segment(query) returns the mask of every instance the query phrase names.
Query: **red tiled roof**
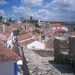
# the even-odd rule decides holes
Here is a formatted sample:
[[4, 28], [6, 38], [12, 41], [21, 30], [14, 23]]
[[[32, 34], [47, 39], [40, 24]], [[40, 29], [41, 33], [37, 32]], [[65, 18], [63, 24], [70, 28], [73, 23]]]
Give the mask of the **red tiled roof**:
[[34, 35], [40, 36], [40, 34], [36, 32], [34, 32]]
[[46, 24], [46, 22], [40, 22], [41, 26], [45, 26]]
[[0, 31], [0, 34], [5, 35], [7, 37], [9, 37], [11, 35], [5, 32]]
[[67, 32], [65, 30], [61, 29], [56, 29], [55, 31], [56, 33], [61, 32]]
[[5, 41], [9, 40], [8, 39], [4, 37], [0, 37], [0, 40]]
[[12, 61], [16, 61], [22, 59], [22, 58], [10, 49], [5, 46], [4, 45], [0, 43], [0, 62], [5, 62]]
[[14, 23], [16, 24], [12, 25], [12, 27], [17, 28], [22, 27], [22, 24], [20, 23]]
[[47, 32], [51, 30], [51, 28], [48, 28], [44, 29], [44, 32]]
[[28, 45], [26, 44], [31, 44], [29, 43], [36, 41], [33, 39], [31, 39], [24, 42], [22, 42], [20, 43], [26, 46]]
[[18, 29], [11, 26], [7, 26], [6, 28], [6, 32], [11, 33], [11, 32], [16, 30]]
[[46, 36], [50, 37], [52, 33], [48, 32], [46, 32], [45, 35]]
[[21, 35], [18, 37], [18, 41], [21, 41], [32, 37], [33, 36], [29, 33]]
[[35, 25], [33, 24], [29, 24], [26, 26], [30, 26], [31, 27]]
[[22, 30], [20, 33], [20, 35], [32, 32], [29, 30]]
[[74, 31], [70, 33], [73, 35], [75, 35], [75, 31]]
[[37, 37], [42, 36], [38, 33], [36, 32], [35, 31], [33, 35], [35, 40], [36, 40], [40, 39]]
[[62, 25], [59, 23], [52, 23], [51, 22], [50, 27], [58, 27]]

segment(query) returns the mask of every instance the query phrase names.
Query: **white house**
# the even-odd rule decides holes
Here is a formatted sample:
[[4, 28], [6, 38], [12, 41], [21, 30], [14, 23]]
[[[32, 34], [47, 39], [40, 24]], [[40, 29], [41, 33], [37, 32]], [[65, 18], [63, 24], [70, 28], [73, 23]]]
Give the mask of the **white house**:
[[10, 34], [0, 31], [0, 43], [5, 44], [6, 43], [8, 38], [10, 35]]
[[58, 30], [59, 29], [63, 30], [68, 31], [68, 27], [66, 26], [64, 26], [59, 23], [52, 23], [51, 25], [50, 23], [50, 28], [54, 30]]
[[21, 58], [21, 57], [11, 50], [2, 44], [0, 42], [0, 75], [17, 75], [18, 74], [17, 71], [18, 73], [17, 65], [17, 61], [23, 58]]
[[7, 22], [7, 19], [5, 18], [2, 19], [3, 22]]
[[45, 49], [45, 43], [37, 41], [35, 41], [27, 45], [27, 48], [30, 49]]
[[34, 30], [35, 29], [35, 25], [31, 24], [26, 25], [26, 28], [24, 29], [29, 30]]

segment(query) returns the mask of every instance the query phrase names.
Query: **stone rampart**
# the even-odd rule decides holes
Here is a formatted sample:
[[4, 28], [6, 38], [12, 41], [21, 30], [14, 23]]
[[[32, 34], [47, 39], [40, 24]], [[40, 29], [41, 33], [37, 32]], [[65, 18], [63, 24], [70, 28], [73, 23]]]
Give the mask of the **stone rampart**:
[[56, 37], [54, 40], [54, 59], [56, 62], [63, 63], [61, 64], [67, 63], [71, 65], [75, 68], [75, 36], [71, 36], [70, 35], [69, 40], [64, 39], [66, 38]]
[[52, 50], [33, 50], [37, 55], [38, 53], [41, 57], [45, 57], [54, 56], [54, 51]]

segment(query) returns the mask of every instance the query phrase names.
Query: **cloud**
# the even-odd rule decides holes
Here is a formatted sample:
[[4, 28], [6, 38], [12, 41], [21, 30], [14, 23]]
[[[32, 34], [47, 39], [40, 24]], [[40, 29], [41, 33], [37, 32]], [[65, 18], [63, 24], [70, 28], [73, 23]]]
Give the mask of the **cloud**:
[[57, 18], [59, 18], [59, 20], [75, 20], [74, 16], [75, 16], [74, 12], [75, 14], [75, 0], [68, 0], [70, 1], [66, 0], [53, 0], [53, 1], [49, 3], [45, 6], [44, 7], [44, 8], [48, 8], [49, 10], [49, 8], [53, 10], [51, 11], [55, 13]]
[[75, 17], [75, 5], [74, 7], [75, 3], [75, 0], [69, 0], [71, 1], [65, 0], [53, 0], [45, 6], [43, 7], [45, 8], [41, 8], [37, 10], [35, 9], [37, 8], [33, 9], [27, 6], [35, 6], [39, 5], [37, 6], [42, 5], [43, 0], [38, 0], [40, 2], [37, 2], [37, 0], [30, 0], [31, 1], [27, 0], [21, 0], [21, 3], [24, 5], [19, 7], [15, 6], [11, 7], [13, 8], [13, 13], [17, 15], [15, 16], [30, 18], [28, 17], [33, 16], [34, 19], [42, 20], [53, 21], [74, 21], [75, 19], [74, 15]]
[[19, 7], [13, 6], [12, 9], [13, 7], [13, 11], [16, 15], [17, 14], [21, 16], [30, 16], [32, 14], [32, 10], [30, 8], [26, 7]]
[[43, 0], [21, 0], [22, 5], [27, 7], [34, 6], [41, 6], [43, 2]]
[[13, 7], [13, 12], [19, 16], [20, 17], [27, 17], [27, 18], [31, 16], [33, 16], [34, 19], [43, 20], [54, 20], [55, 18], [54, 19], [54, 14], [49, 11], [46, 9], [40, 9], [36, 11], [34, 10], [32, 10], [28, 7], [19, 7], [13, 6], [12, 9]]
[[[73, 7], [74, 7], [75, 3], [75, 0], [69, 0], [71, 1], [65, 0], [53, 0], [53, 1], [49, 3], [44, 7], [51, 7], [49, 6], [56, 8], [66, 7], [64, 8]], [[59, 6], [60, 6], [61, 7], [59, 7]]]
[[0, 0], [0, 5], [8, 4], [8, 2], [4, 0]]
[[0, 10], [0, 16], [6, 15], [5, 14], [4, 10]]
[[45, 6], [43, 7], [48, 8], [52, 8], [53, 10], [64, 11], [62, 10], [69, 11], [75, 11], [75, 0], [69, 0], [71, 1], [65, 0], [53, 0], [53, 1], [49, 3]]

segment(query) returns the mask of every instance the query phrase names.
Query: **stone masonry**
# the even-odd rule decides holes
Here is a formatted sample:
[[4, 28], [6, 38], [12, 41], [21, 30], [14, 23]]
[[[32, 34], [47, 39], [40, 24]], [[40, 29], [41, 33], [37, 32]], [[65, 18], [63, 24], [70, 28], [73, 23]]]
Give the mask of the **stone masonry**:
[[23, 70], [23, 75], [61, 75], [61, 73], [55, 68], [47, 61], [42, 58], [42, 57], [37, 54], [35, 54], [33, 50], [23, 49], [24, 56], [24, 60], [23, 65], [24, 63], [23, 67], [24, 65]]
[[69, 58], [71, 63], [74, 68], [75, 68], [75, 36], [71, 36], [70, 38], [69, 36], [69, 53], [68, 51], [69, 55]]
[[53, 57], [54, 55], [54, 50], [44, 50], [38, 49], [40, 50], [32, 50], [37, 54], [38, 54], [42, 57]]
[[[66, 38], [56, 37], [54, 40], [54, 59], [56, 62], [63, 63], [61, 64], [67, 63], [71, 65], [75, 68], [75, 36], [71, 36], [70, 35], [69, 40], [64, 39]], [[67, 41], [68, 41], [68, 42], [67, 43]]]
[[67, 40], [64, 38], [60, 37], [56, 37], [54, 40], [54, 60], [58, 62], [61, 62], [62, 64], [62, 58], [64, 61], [67, 53]]

